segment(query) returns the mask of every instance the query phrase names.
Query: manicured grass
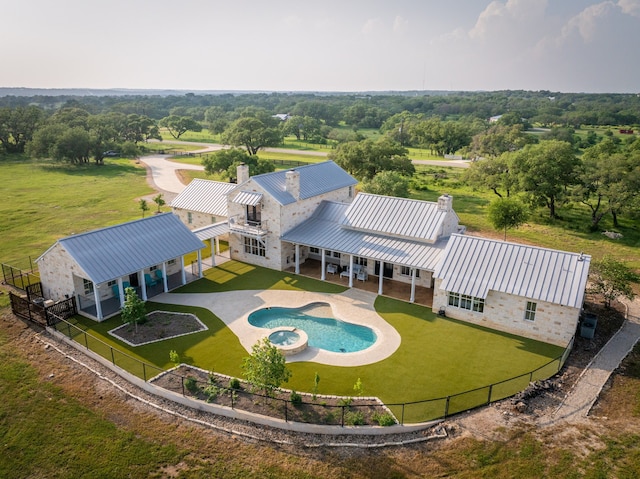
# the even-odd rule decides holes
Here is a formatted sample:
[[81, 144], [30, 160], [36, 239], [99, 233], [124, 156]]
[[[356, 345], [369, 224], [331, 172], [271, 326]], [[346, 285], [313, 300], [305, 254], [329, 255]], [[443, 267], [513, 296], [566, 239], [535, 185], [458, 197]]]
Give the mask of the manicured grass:
[[22, 264], [30, 255], [34, 260], [61, 237], [142, 217], [136, 199], [153, 192], [146, 183], [146, 169], [129, 159], [105, 159], [105, 165], [99, 166], [94, 164], [72, 165], [43, 160], [36, 160], [20, 157], [0, 160], [0, 182], [2, 186], [4, 200], [0, 203], [0, 236], [0, 261], [11, 264]]
[[[355, 367], [336, 367], [309, 362], [288, 364], [294, 375], [286, 386], [301, 391], [310, 391], [316, 371], [321, 376], [319, 393], [352, 396], [354, 383], [360, 377], [367, 395], [379, 396], [387, 404], [405, 403], [444, 397], [483, 387], [527, 373], [559, 357], [563, 348], [437, 316], [428, 308], [384, 297], [378, 297], [375, 306], [380, 315], [397, 330], [402, 338], [401, 346], [391, 357], [371, 365]], [[160, 369], [170, 368], [169, 351], [176, 350], [186, 362], [205, 369], [240, 377], [242, 360], [248, 354], [233, 333], [210, 311], [200, 308], [150, 303], [146, 304], [149, 311], [156, 309], [195, 313], [210, 329], [206, 331], [136, 347], [131, 347], [108, 335], [108, 331], [122, 324], [119, 316], [99, 324], [82, 317], [75, 318], [79, 327], [110, 345]], [[209, 276], [179, 289], [177, 293], [201, 293], [237, 290], [274, 289], [337, 292], [345, 288], [311, 279], [272, 271], [232, 261], [212, 270]], [[407, 407], [403, 414], [406, 422], [418, 421], [443, 415], [445, 400]], [[482, 403], [488, 396], [488, 388], [451, 400], [449, 413], [461, 411]], [[514, 393], [526, 387], [530, 379], [527, 375], [494, 391], [494, 400]], [[116, 353], [116, 363], [141, 377], [144, 373], [141, 366]], [[90, 341], [90, 347], [109, 359], [112, 355], [108, 349]], [[554, 364], [534, 377], [547, 377], [556, 372], [558, 365]], [[402, 409], [394, 406], [393, 411], [400, 417]], [[82, 345], [86, 340], [82, 335], [75, 338]], [[147, 368], [147, 377], [156, 373]]]

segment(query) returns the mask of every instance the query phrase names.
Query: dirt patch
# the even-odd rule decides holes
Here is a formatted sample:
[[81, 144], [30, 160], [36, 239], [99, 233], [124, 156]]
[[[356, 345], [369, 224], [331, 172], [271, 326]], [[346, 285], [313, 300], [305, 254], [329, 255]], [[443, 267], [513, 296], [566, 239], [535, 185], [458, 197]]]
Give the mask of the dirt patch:
[[110, 331], [108, 333], [131, 345], [136, 346], [206, 330], [208, 329], [195, 315], [188, 313], [182, 313], [162, 311], [154, 311], [146, 315], [146, 321], [135, 326], [126, 324]]
[[382, 425], [396, 424], [395, 418], [382, 402], [375, 398], [326, 396], [297, 393], [288, 390], [278, 389], [268, 396], [261, 391], [255, 391], [243, 380], [209, 372], [184, 364], [151, 380], [154, 385], [202, 401], [288, 421], [326, 425]]

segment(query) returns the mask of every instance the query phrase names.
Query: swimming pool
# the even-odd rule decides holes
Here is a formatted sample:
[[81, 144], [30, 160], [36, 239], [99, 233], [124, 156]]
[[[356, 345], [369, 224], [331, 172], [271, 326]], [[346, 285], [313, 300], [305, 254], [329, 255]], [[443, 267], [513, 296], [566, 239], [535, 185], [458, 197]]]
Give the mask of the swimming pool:
[[326, 303], [314, 303], [300, 308], [292, 308], [276, 307], [266, 308], [255, 311], [249, 315], [248, 320], [251, 325], [262, 328], [271, 329], [282, 327], [292, 327], [304, 331], [308, 337], [308, 346], [339, 353], [357, 352], [368, 348], [376, 342], [377, 336], [371, 328], [335, 319], [332, 315], [330, 306]]

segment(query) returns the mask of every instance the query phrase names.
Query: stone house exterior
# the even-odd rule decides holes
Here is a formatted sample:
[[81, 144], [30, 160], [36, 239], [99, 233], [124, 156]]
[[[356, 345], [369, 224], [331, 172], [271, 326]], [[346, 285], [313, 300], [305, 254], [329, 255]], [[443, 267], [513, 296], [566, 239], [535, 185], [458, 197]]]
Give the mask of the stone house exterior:
[[583, 304], [591, 257], [586, 255], [469, 236], [453, 235], [449, 241], [434, 275], [435, 279], [433, 310], [459, 320], [565, 347], [574, 336]]

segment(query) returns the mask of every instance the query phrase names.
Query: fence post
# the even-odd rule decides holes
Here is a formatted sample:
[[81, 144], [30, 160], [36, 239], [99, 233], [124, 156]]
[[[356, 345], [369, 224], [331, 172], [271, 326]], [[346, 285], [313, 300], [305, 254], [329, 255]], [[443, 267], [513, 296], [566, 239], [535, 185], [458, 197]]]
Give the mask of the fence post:
[[115, 360], [113, 347], [110, 347], [111, 355], [112, 359], [112, 363], [115, 367]]
[[488, 397], [487, 404], [489, 404], [491, 403], [491, 399], [492, 393], [493, 384], [492, 383], [489, 387]]
[[447, 396], [445, 406], [444, 417], [445, 419], [448, 415], [449, 405], [450, 400], [450, 396]]
[[182, 389], [182, 393], [184, 397], [185, 395], [185, 389], [184, 378], [185, 377], [181, 376]]
[[344, 427], [344, 418], [345, 410], [345, 406], [341, 406], [342, 411], [341, 422], [341, 427]]
[[402, 404], [401, 421], [401, 425], [404, 425], [404, 421], [405, 407], [405, 403]]
[[146, 363], [143, 362], [142, 364], [143, 366], [143, 378], [145, 382], [147, 382], [146, 371]]
[[68, 332], [68, 336], [71, 340], [70, 325], [70, 324], [67, 320], [66, 324], [67, 324]]
[[530, 372], [530, 377], [529, 382], [530, 384], [533, 380], [533, 371]]
[[284, 400], [285, 412], [285, 422], [288, 422], [288, 404], [286, 400]]
[[88, 351], [89, 347], [88, 349], [88, 343], [87, 334], [85, 331], [84, 334], [85, 346]]

